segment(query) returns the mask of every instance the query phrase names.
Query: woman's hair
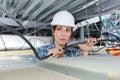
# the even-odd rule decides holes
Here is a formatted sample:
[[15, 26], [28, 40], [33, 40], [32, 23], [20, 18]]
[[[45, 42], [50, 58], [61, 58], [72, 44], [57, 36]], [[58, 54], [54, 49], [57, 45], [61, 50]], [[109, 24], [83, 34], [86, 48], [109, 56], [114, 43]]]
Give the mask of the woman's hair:
[[[54, 28], [51, 28], [55, 31], [57, 27], [58, 26], [51, 26]], [[73, 28], [71, 26], [71, 31], [73, 34]]]
[[54, 32], [57, 26], [52, 26], [52, 30], [53, 28]]

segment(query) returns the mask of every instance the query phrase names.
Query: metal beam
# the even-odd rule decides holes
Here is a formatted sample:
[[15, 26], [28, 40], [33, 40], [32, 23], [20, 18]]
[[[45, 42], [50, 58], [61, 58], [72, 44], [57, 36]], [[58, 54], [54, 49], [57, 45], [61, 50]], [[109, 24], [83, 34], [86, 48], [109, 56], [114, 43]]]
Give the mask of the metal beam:
[[[33, 21], [22, 21], [21, 20], [22, 26], [23, 24], [25, 29], [29, 28], [40, 27], [38, 28], [42, 27], [41, 28], [44, 26], [46, 26], [50, 24], [48, 23], [39, 22]], [[3, 24], [13, 27], [11, 26], [16, 27], [22, 27], [20, 25], [16, 23], [17, 22], [12, 19], [8, 18], [0, 18], [0, 22], [5, 23]], [[19, 21], [20, 21], [20, 20], [19, 19]]]
[[[94, 0], [90, 1], [89, 2], [87, 1], [83, 3], [85, 4], [80, 5], [77, 7], [76, 8], [72, 13], [74, 14], [80, 12], [80, 11], [85, 9], [98, 2], [100, 0]], [[80, 8], [80, 6], [81, 6], [81, 7]]]
[[16, 17], [17, 14], [21, 12], [21, 10], [25, 7], [23, 6], [27, 6], [25, 5], [30, 1], [28, 0], [19, 0], [18, 5], [16, 5], [16, 8], [15, 6], [14, 11], [12, 11], [13, 16]]
[[12, 19], [24, 29], [24, 27], [21, 22], [12, 16], [8, 11], [9, 10], [7, 10], [2, 6], [0, 4], [0, 10], [5, 13], [8, 17]]
[[56, 0], [51, 0], [48, 2], [44, 3], [34, 12], [33, 13], [33, 14], [28, 17], [28, 20], [32, 20], [42, 12], [54, 3]]
[[57, 10], [71, 2], [73, 0], [59, 0], [60, 2], [60, 3], [56, 5], [58, 6], [56, 6], [51, 9], [49, 10], [51, 11], [49, 11], [41, 16], [42, 17], [39, 17], [38, 21], [40, 21], [46, 18], [51, 14]]
[[[32, 5], [31, 3], [28, 8], [23, 12], [21, 18], [23, 19], [29, 15], [30, 17], [29, 13], [33, 10], [36, 11], [33, 9], [37, 9], [35, 7], [43, 2], [41, 1], [43, 0], [34, 0], [36, 1], [32, 1]], [[32, 14], [34, 13], [36, 12], [32, 12]], [[41, 8], [41, 7], [40, 6], [40, 8]]]
[[[7, 4], [7, 0], [3, 0], [2, 2], [2, 6], [6, 9]], [[5, 17], [6, 14], [2, 13], [2, 17]]]
[[[76, 24], [80, 27], [83, 27], [89, 24], [91, 24], [96, 23], [100, 21], [99, 16], [95, 17], [94, 17], [83, 21]], [[108, 15], [103, 15], [101, 16], [103, 20], [107, 19], [111, 17], [111, 14], [106, 14]]]
[[[103, 14], [109, 13], [113, 13], [113, 10], [119, 9], [120, 7], [120, 0], [112, 1], [114, 0], [106, 0], [108, 1], [105, 0], [105, 2], [103, 1], [100, 2], [99, 0], [100, 3], [97, 3], [79, 12], [75, 14], [74, 14], [76, 18], [76, 21], [80, 21], [80, 20], [89, 18], [97, 16]], [[87, 9], [87, 14], [86, 12]]]
[[7, 25], [12, 26], [19, 26], [19, 24], [18, 24], [13, 20], [9, 18], [0, 18], [0, 22], [1, 22]]
[[[71, 12], [72, 12], [72, 9], [74, 11], [76, 7], [77, 6], [78, 6], [84, 2], [86, 1], [84, 0], [74, 0], [73, 2], [59, 9], [62, 10], [67, 10]], [[46, 21], [50, 21], [53, 17], [54, 14], [51, 14], [51, 16], [49, 16], [44, 20]]]

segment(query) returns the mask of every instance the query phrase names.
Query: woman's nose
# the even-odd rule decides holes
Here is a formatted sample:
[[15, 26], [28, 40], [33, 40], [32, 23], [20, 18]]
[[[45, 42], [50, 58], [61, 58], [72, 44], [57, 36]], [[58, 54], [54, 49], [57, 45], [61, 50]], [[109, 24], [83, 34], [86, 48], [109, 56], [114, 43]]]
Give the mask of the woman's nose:
[[62, 31], [61, 34], [63, 36], [65, 36], [65, 31]]

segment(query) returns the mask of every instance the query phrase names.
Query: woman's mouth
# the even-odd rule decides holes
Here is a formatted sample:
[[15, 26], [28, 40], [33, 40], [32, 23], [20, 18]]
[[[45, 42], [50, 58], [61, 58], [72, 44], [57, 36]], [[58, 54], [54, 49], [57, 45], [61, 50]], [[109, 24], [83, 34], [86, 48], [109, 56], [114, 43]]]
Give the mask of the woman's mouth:
[[65, 39], [64, 38], [60, 38], [60, 41], [65, 41]]

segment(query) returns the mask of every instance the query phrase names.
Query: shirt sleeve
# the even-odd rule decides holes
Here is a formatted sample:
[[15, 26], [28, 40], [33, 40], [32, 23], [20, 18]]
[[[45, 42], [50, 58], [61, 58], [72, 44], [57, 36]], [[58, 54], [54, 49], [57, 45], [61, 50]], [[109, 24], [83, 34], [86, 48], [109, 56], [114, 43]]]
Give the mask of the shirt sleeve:
[[40, 48], [36, 48], [36, 52], [37, 52], [40, 58], [41, 58], [45, 57], [48, 53], [48, 49], [45, 47], [38, 47]]
[[81, 53], [79, 52], [77, 48], [73, 47], [69, 47], [66, 51], [64, 57], [73, 57], [80, 56]]

